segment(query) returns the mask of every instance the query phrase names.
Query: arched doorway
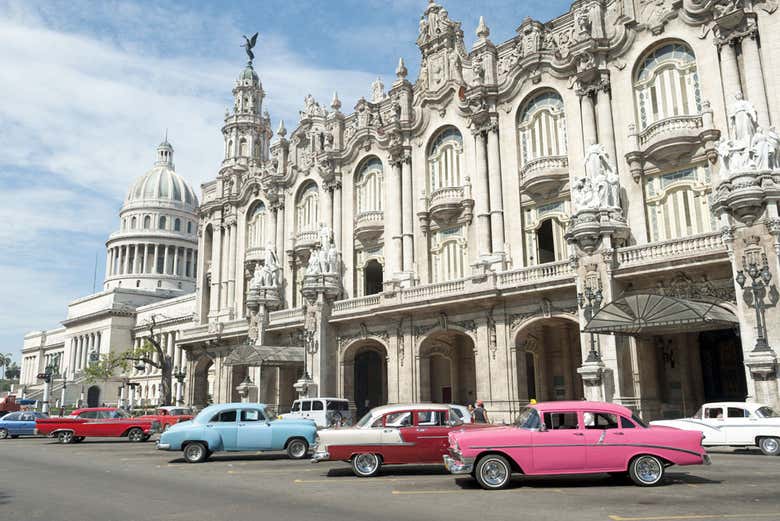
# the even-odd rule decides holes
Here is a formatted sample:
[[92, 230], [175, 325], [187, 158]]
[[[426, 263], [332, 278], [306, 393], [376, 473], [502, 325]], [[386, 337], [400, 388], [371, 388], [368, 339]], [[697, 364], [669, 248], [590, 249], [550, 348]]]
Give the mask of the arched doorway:
[[212, 399], [210, 389], [209, 376], [213, 363], [212, 359], [207, 356], [203, 356], [198, 361], [194, 370], [192, 385], [192, 405], [199, 407], [203, 407], [211, 403]]
[[476, 393], [476, 373], [474, 353], [474, 344], [471, 338], [463, 333], [452, 331], [442, 331], [431, 335], [422, 342], [420, 349], [419, 374], [419, 392], [421, 401], [426, 402], [466, 404], [474, 402], [477, 398]]
[[232, 367], [232, 371], [231, 380], [232, 384], [230, 394], [231, 392], [231, 402], [241, 402], [242, 400], [237, 388], [246, 378], [249, 374], [248, 370], [248, 366], [244, 365], [237, 365]]
[[576, 369], [581, 365], [582, 355], [580, 344], [580, 334], [576, 322], [563, 318], [550, 318], [534, 322], [519, 332], [517, 338], [517, 351], [516, 362], [518, 399], [522, 402], [534, 399], [539, 401], [562, 400], [578, 400], [584, 398], [582, 380]]
[[375, 259], [371, 259], [366, 264], [364, 268], [364, 295], [370, 295], [382, 292], [383, 286], [383, 272], [382, 265]]
[[699, 342], [702, 376], [704, 402], [721, 401], [743, 401], [747, 395], [747, 388], [742, 347], [734, 329], [724, 330], [706, 331], [699, 334]]
[[538, 263], [542, 264], [543, 263], [554, 262], [556, 259], [555, 242], [552, 219], [547, 219], [542, 222], [537, 231], [538, 259]]
[[357, 416], [360, 417], [373, 407], [386, 404], [388, 399], [387, 384], [387, 352], [384, 346], [376, 341], [370, 340], [348, 349], [344, 356], [343, 379], [343, 396], [355, 402]]
[[100, 404], [100, 389], [97, 385], [93, 385], [88, 388], [87, 393], [87, 407], [98, 407]]

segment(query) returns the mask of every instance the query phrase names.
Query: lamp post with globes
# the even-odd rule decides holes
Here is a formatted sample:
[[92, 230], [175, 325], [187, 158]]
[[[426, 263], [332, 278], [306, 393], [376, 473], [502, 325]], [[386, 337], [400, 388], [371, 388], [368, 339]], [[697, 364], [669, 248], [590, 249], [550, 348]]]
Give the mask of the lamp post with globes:
[[753, 352], [763, 352], [772, 351], [767, 341], [767, 333], [765, 317], [765, 307], [763, 299], [766, 289], [768, 288], [772, 278], [771, 272], [769, 268], [767, 256], [762, 254], [760, 266], [752, 260], [748, 263], [744, 255], [742, 261], [743, 269], [737, 271], [735, 278], [736, 281], [742, 289], [746, 289], [747, 278], [745, 272], [750, 277], [751, 281], [747, 288], [752, 293], [753, 305], [756, 316], [756, 341]]
[[[583, 292], [578, 293], [577, 297], [578, 305], [584, 311], [585, 319], [589, 322], [595, 313], [600, 307], [603, 300], [603, 295], [601, 289], [592, 290], [590, 287], [586, 287]], [[597, 363], [601, 362], [601, 356], [596, 347], [595, 334], [590, 331], [590, 349], [587, 357], [585, 363]]]
[[176, 380], [178, 384], [176, 392], [176, 405], [183, 405], [183, 384], [186, 374], [182, 367], [175, 366], [172, 375]]

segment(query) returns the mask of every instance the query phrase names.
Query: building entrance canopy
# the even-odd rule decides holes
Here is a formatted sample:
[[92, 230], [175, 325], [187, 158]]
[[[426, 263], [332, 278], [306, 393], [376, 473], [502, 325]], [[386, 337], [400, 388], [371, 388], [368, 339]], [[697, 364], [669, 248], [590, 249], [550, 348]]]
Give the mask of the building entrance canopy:
[[732, 312], [714, 303], [684, 299], [656, 294], [642, 293], [621, 297], [599, 309], [585, 327], [583, 331], [602, 334], [609, 333], [617, 333], [629, 335], [654, 334], [677, 332], [685, 332], [731, 328], [738, 324], [738, 319]]
[[235, 347], [223, 361], [224, 365], [232, 366], [239, 365], [255, 366], [268, 365], [279, 365], [303, 363], [303, 347], [299, 346], [257, 346], [245, 344]]

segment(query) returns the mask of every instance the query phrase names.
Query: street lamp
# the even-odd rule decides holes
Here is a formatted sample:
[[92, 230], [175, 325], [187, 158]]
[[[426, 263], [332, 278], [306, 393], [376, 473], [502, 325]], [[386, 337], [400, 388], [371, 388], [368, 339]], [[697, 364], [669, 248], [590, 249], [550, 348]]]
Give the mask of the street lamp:
[[767, 341], [767, 335], [765, 317], [765, 307], [763, 299], [763, 295], [766, 288], [768, 288], [772, 278], [768, 263], [767, 256], [762, 253], [761, 266], [752, 260], [748, 263], [744, 255], [742, 260], [743, 270], [738, 270], [735, 279], [741, 288], [744, 289], [748, 278], [745, 275], [745, 270], [752, 281], [747, 288], [752, 292], [753, 301], [753, 305], [756, 315], [756, 341], [753, 352], [763, 352], [772, 351]]
[[183, 383], [186, 376], [185, 371], [177, 366], [174, 369], [172, 375], [177, 381], [179, 385], [178, 384], [176, 395], [176, 405], [183, 405]]
[[308, 373], [308, 359], [309, 355], [314, 355], [318, 349], [318, 342], [316, 338], [316, 331], [312, 330], [304, 330], [299, 334], [299, 338], [302, 342], [304, 346], [304, 370], [303, 379], [307, 380], [311, 379]]
[[[590, 287], [586, 287], [583, 292], [578, 293], [577, 298], [579, 307], [583, 309], [586, 320], [590, 321], [595, 313], [600, 307], [603, 300], [603, 295], [601, 289], [592, 290]], [[591, 330], [590, 335], [590, 350], [585, 361], [587, 363], [597, 363], [601, 362], [601, 356], [596, 347], [595, 335]]]

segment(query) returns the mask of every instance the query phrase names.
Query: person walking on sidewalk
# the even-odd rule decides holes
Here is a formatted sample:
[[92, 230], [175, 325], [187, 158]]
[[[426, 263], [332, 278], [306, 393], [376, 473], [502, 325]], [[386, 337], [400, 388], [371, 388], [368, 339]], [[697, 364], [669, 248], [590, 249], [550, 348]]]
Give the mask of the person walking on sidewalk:
[[484, 407], [484, 403], [482, 400], [478, 400], [474, 409], [473, 413], [474, 423], [490, 423], [489, 417], [487, 412]]

